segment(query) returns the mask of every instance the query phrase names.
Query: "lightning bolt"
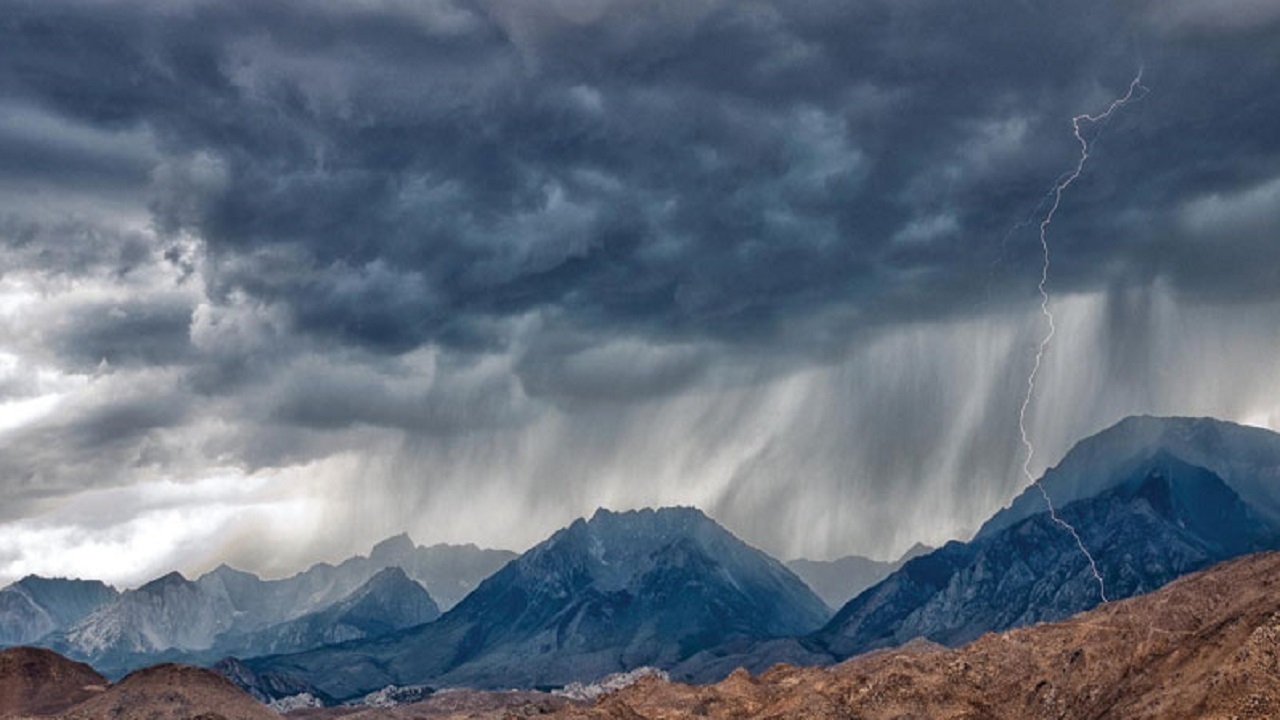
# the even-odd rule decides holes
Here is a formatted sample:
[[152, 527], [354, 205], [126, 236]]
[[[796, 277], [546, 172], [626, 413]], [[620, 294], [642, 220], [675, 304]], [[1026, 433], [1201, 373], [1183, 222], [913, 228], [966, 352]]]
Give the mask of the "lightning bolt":
[[1025, 453], [1022, 468], [1026, 480], [1037, 488], [1044, 499], [1053, 522], [1070, 534], [1087, 560], [1103, 603], [1108, 602], [1104, 582], [1094, 558], [1085, 545], [1076, 528], [1060, 517], [1046, 489], [1030, 471], [1036, 450], [1027, 432], [1026, 413], [1036, 392], [1036, 383], [1044, 358], [1056, 333], [1055, 319], [1050, 307], [1050, 295], [1047, 289], [1050, 270], [1050, 246], [1048, 240], [1049, 229], [1060, 207], [1064, 193], [1081, 175], [1090, 156], [1091, 145], [1084, 135], [1083, 126], [1104, 124], [1115, 112], [1146, 94], [1149, 90], [1141, 83], [1144, 72], [1140, 69], [1131, 82], [1125, 95], [1114, 100], [1103, 112], [1093, 115], [1085, 114], [1075, 116], [1072, 121], [1074, 136], [1080, 145], [1080, 153], [1075, 167], [1056, 182], [1050, 194], [1053, 199], [1048, 210], [1039, 223], [1039, 237], [1042, 253], [1041, 273], [1038, 285], [1041, 313], [1047, 323], [1047, 330], [1038, 345], [1032, 369], [1028, 376], [1026, 389], [1019, 411], [1019, 433]]

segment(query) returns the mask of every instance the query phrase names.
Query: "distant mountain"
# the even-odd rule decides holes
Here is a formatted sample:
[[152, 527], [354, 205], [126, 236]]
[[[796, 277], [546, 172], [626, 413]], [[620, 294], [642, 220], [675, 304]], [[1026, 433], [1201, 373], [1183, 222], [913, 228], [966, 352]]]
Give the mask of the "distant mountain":
[[830, 608], [838, 609], [865, 589], [881, 581], [909, 560], [932, 551], [930, 547], [917, 543], [896, 561], [879, 561], [856, 555], [852, 555], [829, 561], [821, 561], [802, 558], [789, 561], [786, 566], [805, 582]]
[[87, 665], [72, 661], [46, 649], [19, 647], [0, 651], [0, 717], [4, 718], [58, 715], [78, 703], [95, 696], [106, 688], [108, 681]]
[[29, 577], [0, 591], [0, 644], [40, 644], [90, 663], [113, 678], [160, 661], [210, 662], [229, 653], [243, 656], [304, 650], [339, 641], [368, 638], [433, 620], [441, 611], [424, 585], [436, 587], [455, 599], [514, 557], [514, 553], [463, 546], [417, 546], [404, 534], [376, 544], [368, 556], [355, 556], [337, 565], [321, 563], [291, 577], [271, 581], [223, 565], [193, 581], [174, 572], [123, 594], [97, 581], [57, 580]]
[[579, 520], [505, 566], [436, 622], [377, 640], [347, 643], [302, 654], [263, 658], [245, 663], [254, 673], [311, 685], [336, 700], [355, 697], [389, 685], [441, 684], [480, 687], [536, 687], [593, 679], [642, 666], [668, 667], [698, 652], [736, 639], [753, 640], [810, 633], [829, 616], [823, 603], [784, 565], [742, 542], [694, 508], [673, 508], [616, 513], [600, 510], [589, 521]]
[[373, 638], [435, 620], [441, 615], [439, 608], [427, 591], [398, 567], [389, 567], [380, 571], [366, 583], [345, 598], [324, 609], [246, 635], [220, 638], [215, 649], [218, 656], [235, 655], [244, 657], [295, 652], [357, 639]]
[[[1259, 514], [1271, 520], [1280, 522], [1280, 434], [1264, 429], [1208, 418], [1133, 416], [1077, 443], [1057, 466], [1046, 471], [1040, 482], [1058, 506], [1096, 495], [1127, 480], [1141, 464], [1160, 453], [1209, 470], [1219, 477]], [[980, 530], [977, 537], [989, 536], [1025, 518], [1044, 511], [1044, 498], [1036, 488], [1027, 488], [1010, 506], [995, 514]]]
[[230, 630], [236, 616], [236, 609], [225, 593], [211, 592], [202, 584], [188, 580], [178, 573], [174, 572], [121, 594], [114, 602], [99, 609], [49, 639], [49, 646], [71, 657], [89, 662], [108, 676], [118, 675], [132, 668], [151, 663], [164, 652], [196, 651], [211, 648], [218, 636]]
[[373, 548], [368, 562], [373, 568], [401, 567], [409, 577], [421, 584], [440, 605], [441, 610], [449, 610], [486, 579], [516, 557], [516, 553], [504, 550], [482, 549], [472, 544], [460, 545], [437, 544], [430, 546], [416, 546], [407, 535], [401, 534], [384, 541]]
[[[1097, 605], [1102, 598], [1087, 561], [1070, 534], [1043, 512], [984, 535], [967, 544], [953, 542], [932, 553], [909, 562], [891, 576], [848, 603], [814, 639], [839, 658], [921, 637], [948, 645], [959, 645], [987, 632], [1061, 619]], [[1058, 514], [1075, 528], [1096, 562], [1110, 600], [1121, 599], [1153, 590], [1182, 575], [1222, 560], [1258, 550], [1280, 548], [1280, 526], [1243, 499], [1216, 474], [1161, 451], [1139, 463], [1126, 465], [1128, 475], [1100, 494], [1062, 506]]]
[[427, 589], [434, 600], [446, 609], [516, 555], [507, 551], [480, 549], [473, 545], [436, 545], [429, 547], [416, 546], [408, 536], [401, 534], [376, 544], [368, 556], [354, 556], [337, 565], [320, 563], [297, 575], [277, 580], [263, 580], [251, 574], [222, 565], [196, 581], [213, 594], [225, 594], [240, 614], [236, 622], [236, 631], [249, 631], [276, 624], [327, 608], [356, 590], [385, 568], [400, 567], [411, 578]]
[[31, 575], [0, 590], [0, 646], [31, 644], [53, 632], [67, 627], [115, 599], [119, 595], [115, 589], [99, 581], [91, 581], [43, 578]]

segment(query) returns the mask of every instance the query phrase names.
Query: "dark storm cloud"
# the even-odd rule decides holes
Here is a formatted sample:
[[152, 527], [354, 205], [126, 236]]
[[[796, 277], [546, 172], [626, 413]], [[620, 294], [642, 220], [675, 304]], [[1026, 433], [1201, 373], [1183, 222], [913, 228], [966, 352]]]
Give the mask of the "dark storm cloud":
[[[1063, 214], [1059, 289], [1078, 288], [1110, 273], [1138, 273], [1152, 241], [1123, 224], [1128, 212], [1161, 217], [1204, 192], [1280, 175], [1277, 96], [1255, 92], [1278, 70], [1274, 34], [1191, 43], [1147, 26], [1139, 11], [1116, 3], [1047, 7], [985, 3], [694, 3], [566, 2], [557, 3], [434, 3], [411, 18], [402, 4], [342, 13], [279, 3], [188, 3], [162, 11], [142, 4], [16, 4], [7, 13], [2, 87], [22, 100], [106, 129], [149, 127], [166, 156], [153, 206], [161, 228], [196, 232], [209, 247], [214, 293], [241, 290], [291, 307], [299, 329], [398, 353], [425, 342], [492, 343], [473, 323], [549, 306], [586, 325], [632, 325], [652, 333], [738, 338], [779, 333], [791, 316], [838, 302], [864, 306], [882, 321], [936, 314], [980, 300], [979, 276], [1000, 253], [997, 239], [1024, 215], [1075, 152], [1065, 119], [1104, 106], [1144, 60], [1154, 93], [1108, 128], [1099, 143], [1110, 172], [1083, 178]], [[1025, 233], [1005, 252], [1017, 278], [1035, 256]], [[55, 154], [31, 170], [93, 175], [94, 164], [58, 163]], [[932, 288], [927, 300], [914, 296], [923, 281]]]
[[[197, 232], [209, 246], [214, 291], [240, 290], [291, 306], [300, 329], [395, 352], [426, 342], [486, 342], [469, 327], [476, 320], [555, 305], [577, 322], [729, 337], [775, 332], [792, 315], [833, 303], [859, 303], [890, 320], [972, 303], [979, 284], [954, 279], [981, 273], [999, 252], [996, 240], [1027, 211], [1075, 151], [1065, 123], [1072, 113], [1095, 110], [1123, 88], [1142, 57], [1153, 93], [1107, 129], [1099, 144], [1110, 172], [1084, 177], [1063, 214], [1060, 289], [1092, 283], [1108, 265], [1141, 263], [1151, 242], [1124, 225], [1125, 214], [1166, 215], [1203, 193], [1280, 175], [1279, 98], [1256, 90], [1278, 71], [1275, 34], [1190, 43], [1145, 27], [1143, 16], [1116, 2], [1057, 7], [922, 3], [693, 3], [681, 6], [614, 1], [531, 4], [435, 3], [409, 23], [402, 6], [385, 4], [383, 13], [319, 11], [283, 3], [191, 3], [162, 11], [139, 4], [12, 4], [4, 28], [7, 59], [0, 82], [12, 95], [104, 129], [150, 127], [168, 158], [153, 207], [162, 228]], [[1024, 234], [1008, 253], [1020, 272], [1033, 257]], [[93, 177], [94, 164], [64, 163], [62, 173]], [[911, 295], [922, 280], [939, 289], [925, 302]]]
[[[1037, 327], [1022, 320], [1034, 307], [1041, 250], [1035, 233], [1049, 187], [1077, 162], [1071, 116], [1103, 110], [1143, 66], [1147, 93], [1103, 126], [1084, 124], [1095, 155], [1054, 217], [1050, 288], [1063, 306], [1064, 338], [1099, 352], [1044, 380], [1056, 404], [1035, 423], [1059, 446], [1123, 412], [1156, 410], [1176, 379], [1223, 372], [1220, 359], [1191, 352], [1164, 377], [1180, 323], [1268, 349], [1267, 307], [1280, 289], [1280, 123], [1280, 17], [1267, 0], [1086, 0], [1076, 3], [804, 0], [350, 0], [345, 2], [0, 0], [0, 401], [56, 398], [10, 429], [0, 422], [0, 493], [6, 501], [101, 483], [207, 475], [210, 468], [281, 469], [345, 455], [363, 458], [400, 514], [466, 527], [465, 513], [441, 514], [486, 488], [496, 517], [559, 519], [568, 507], [695, 500], [779, 549], [801, 525], [811, 546], [836, 547], [852, 538], [881, 550], [941, 517], [972, 525], [1014, 490], [1019, 449], [1011, 425]], [[1263, 380], [1242, 371], [1227, 400], [1191, 400], [1197, 410], [1246, 413]], [[1227, 303], [1248, 309], [1229, 327], [1194, 314]], [[374, 505], [376, 493], [346, 485], [335, 495]], [[786, 505], [793, 480], [810, 491]]]
[[140, 302], [116, 302], [78, 305], [59, 318], [59, 324], [45, 332], [44, 343], [46, 348], [55, 354], [66, 368], [85, 372], [102, 363], [114, 366], [162, 366], [180, 364], [191, 359], [189, 333], [191, 310], [188, 299], [183, 297], [161, 299], [152, 297]]
[[0, 215], [0, 243], [4, 244], [4, 264], [7, 271], [28, 270], [50, 275], [69, 277], [82, 277], [102, 273], [119, 276], [152, 261], [154, 240], [140, 233], [106, 227], [95, 221], [72, 217], [53, 219], [34, 218], [15, 212]]
[[[899, 291], [925, 278], [956, 294], [932, 302], [940, 307], [971, 300], [972, 285], [945, 279], [974, 272], [993, 258], [991, 243], [1071, 156], [1061, 118], [1123, 86], [1136, 53], [1124, 42], [1125, 18], [1108, 3], [1085, 10], [883, 4], [692, 3], [687, 5], [612, 2], [436, 4], [412, 19], [396, 4], [381, 13], [320, 11], [282, 3], [192, 3], [161, 10], [141, 4], [11, 4], [4, 26], [6, 53], [0, 87], [23, 101], [108, 130], [148, 127], [167, 159], [160, 168], [153, 207], [162, 229], [190, 229], [207, 243], [214, 292], [242, 291], [291, 306], [299, 329], [398, 352], [428, 341], [475, 343], [474, 321], [553, 305], [588, 325], [631, 324], [651, 332], [739, 337], [779, 331], [790, 316], [832, 303], [865, 303], [882, 317], [937, 312]], [[999, 148], [1006, 121], [1023, 128], [1024, 147]], [[946, 215], [951, 232], [932, 236], [917, 230]], [[70, 176], [86, 168], [48, 160]]]
[[547, 397], [560, 402], [626, 402], [673, 395], [690, 387], [705, 375], [708, 349], [686, 345], [652, 345], [630, 340], [613, 340], [595, 335], [566, 336], [548, 333], [538, 337], [534, 345], [522, 353], [516, 370], [523, 391], [533, 397]]
[[401, 367], [371, 367], [311, 360], [294, 365], [274, 389], [268, 401], [270, 419], [289, 425], [313, 429], [338, 429], [358, 424], [404, 429], [431, 435], [447, 435], [461, 430], [499, 427], [518, 413], [511, 380], [507, 373], [489, 372], [468, 364], [453, 368], [450, 362], [429, 362], [430, 367], [416, 371]]

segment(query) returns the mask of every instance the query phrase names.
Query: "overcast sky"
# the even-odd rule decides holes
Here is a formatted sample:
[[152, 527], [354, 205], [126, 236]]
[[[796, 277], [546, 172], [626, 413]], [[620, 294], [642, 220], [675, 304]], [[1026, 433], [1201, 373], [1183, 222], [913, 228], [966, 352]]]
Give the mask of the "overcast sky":
[[1280, 430], [1280, 4], [1267, 0], [345, 0], [0, 0], [0, 584], [30, 572], [92, 576], [130, 585], [172, 568], [195, 573], [220, 561], [274, 575], [367, 549], [377, 539], [406, 530], [420, 543], [463, 542], [520, 550], [595, 507], [696, 504], [745, 539], [781, 557], [894, 556], [915, 542], [964, 537], [1023, 487], [1016, 413], [1040, 334], [1038, 224], [1051, 188], [1078, 160], [1071, 117], [1104, 110], [1142, 69], [1147, 93], [1103, 124], [1083, 126], [1093, 154], [1050, 226], [1052, 307], [1059, 322], [1028, 417], [1037, 474], [1081, 438], [1131, 413], [1212, 415]]

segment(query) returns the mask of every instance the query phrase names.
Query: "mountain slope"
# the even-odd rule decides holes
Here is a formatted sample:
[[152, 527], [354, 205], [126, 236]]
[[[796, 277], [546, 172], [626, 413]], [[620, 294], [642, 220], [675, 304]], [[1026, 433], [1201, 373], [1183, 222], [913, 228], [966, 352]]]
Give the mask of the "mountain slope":
[[0, 717], [16, 717], [59, 714], [77, 703], [95, 696], [107, 686], [107, 680], [86, 664], [74, 662], [46, 649], [20, 647], [0, 651]]
[[0, 646], [9, 646], [29, 644], [57, 630], [58, 626], [51, 614], [37, 603], [26, 593], [11, 586], [0, 591]]
[[517, 553], [505, 550], [483, 549], [472, 544], [456, 545], [437, 544], [430, 546], [416, 546], [413, 551], [394, 558], [388, 558], [387, 565], [402, 567], [409, 576], [423, 586], [444, 611], [450, 609], [477, 587], [480, 583], [517, 557]]
[[805, 633], [819, 626], [828, 615], [825, 606], [802, 582], [776, 560], [745, 544], [698, 511], [687, 507], [617, 513], [599, 510], [589, 522], [580, 519], [504, 567], [437, 622], [391, 637], [342, 645], [303, 654], [247, 661], [254, 672], [299, 678], [340, 700], [389, 685], [433, 684], [487, 687], [529, 687], [585, 680], [645, 665], [669, 666], [699, 651], [739, 638], [756, 639]]
[[[1207, 418], [1133, 416], [1077, 443], [1057, 466], [1046, 471], [1040, 482], [1057, 506], [1062, 506], [1076, 500], [1094, 496], [1123, 482], [1132, 475], [1137, 467], [1159, 453], [1211, 471], [1218, 476], [1258, 513], [1273, 521], [1280, 522], [1280, 435], [1269, 430]], [[1044, 511], [1044, 499], [1036, 488], [1027, 488], [1006, 508], [995, 514], [980, 530], [977, 537], [989, 536], [1025, 518]]]
[[[922, 637], [951, 646], [967, 642], [986, 632], [1060, 619], [1099, 604], [1099, 590], [1088, 563], [1071, 536], [1043, 513], [966, 544], [952, 542], [937, 551], [906, 563], [903, 568], [847, 604], [813, 639], [840, 658]], [[1216, 475], [1161, 452], [1129, 469], [1131, 476], [1102, 494], [1061, 507], [1058, 514], [1074, 526], [1092, 553], [1112, 600], [1155, 590], [1180, 575], [1237, 555], [1280, 546], [1280, 529], [1247, 504]]]
[[986, 718], [992, 720], [1030, 720], [1072, 718], [1130, 718], [1138, 720], [1173, 718], [1280, 718], [1280, 665], [1276, 662], [1280, 631], [1280, 553], [1268, 552], [1240, 558], [1178, 580], [1149, 595], [1109, 604], [1070, 620], [984, 636], [962, 649], [950, 650], [925, 643], [872, 653], [829, 668], [780, 667], [754, 678], [739, 673], [712, 687], [696, 687], [648, 678], [587, 708], [566, 708], [552, 716], [560, 719], [711, 718], [716, 720], [743, 717], [884, 720], [903, 718]]

